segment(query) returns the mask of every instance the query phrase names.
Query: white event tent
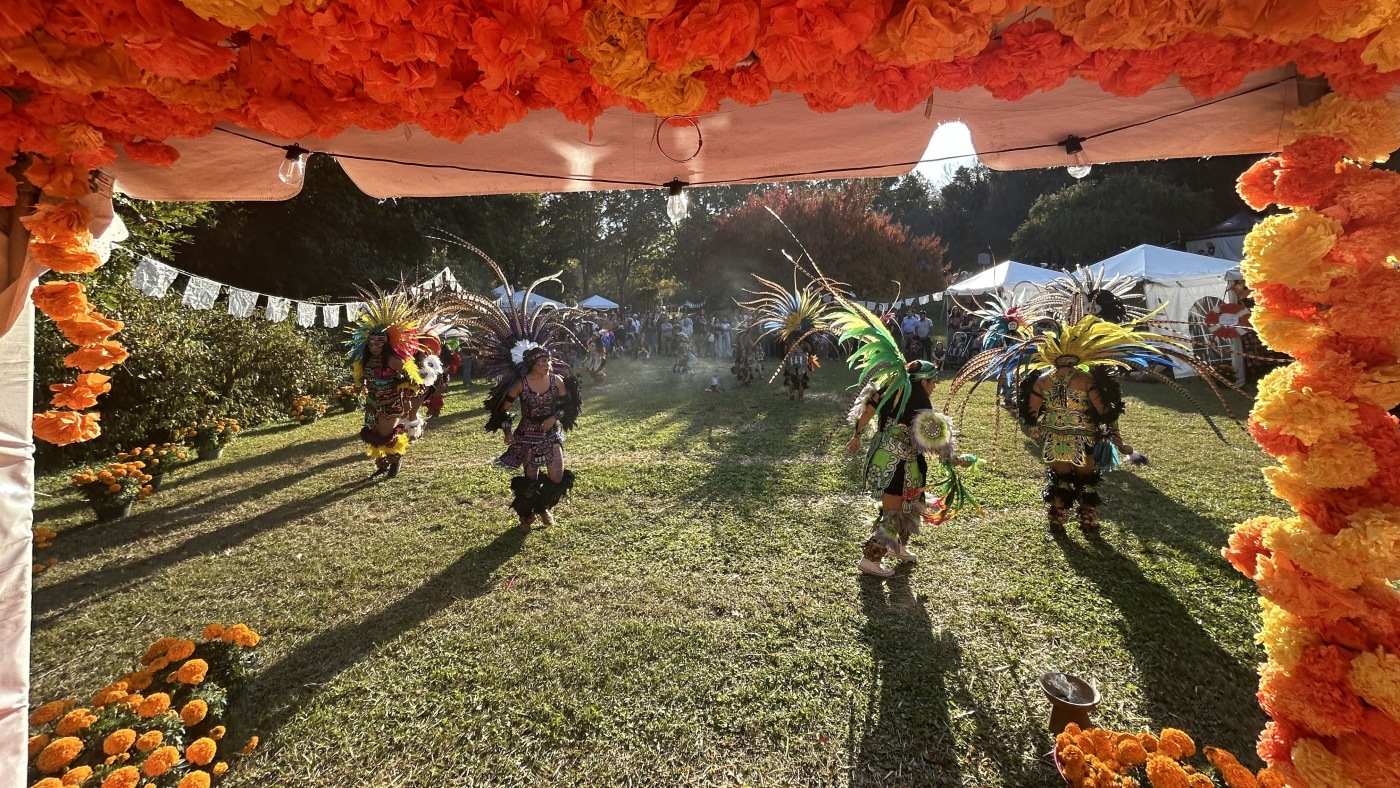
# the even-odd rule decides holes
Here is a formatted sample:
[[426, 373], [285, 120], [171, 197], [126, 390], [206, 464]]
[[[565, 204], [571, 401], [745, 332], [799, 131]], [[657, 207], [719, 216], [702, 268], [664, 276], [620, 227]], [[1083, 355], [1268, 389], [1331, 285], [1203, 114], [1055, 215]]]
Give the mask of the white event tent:
[[1140, 283], [1144, 291], [1146, 308], [1153, 309], [1165, 306], [1161, 314], [1162, 319], [1170, 323], [1165, 329], [1186, 336], [1185, 330], [1171, 328], [1171, 324], [1184, 324], [1188, 322], [1193, 305], [1203, 297], [1223, 297], [1226, 287], [1226, 273], [1238, 267], [1234, 261], [1147, 245], [1140, 245], [1089, 266], [1089, 270], [1103, 272], [1104, 280], [1121, 275]]
[[[542, 296], [537, 293], [531, 293], [527, 307], [527, 311], [533, 311], [544, 305], [549, 305], [557, 308], [565, 306], [562, 303]], [[504, 287], [498, 287], [491, 292], [499, 304], [505, 305], [507, 299]], [[526, 290], [515, 290], [509, 300], [513, 303], [518, 305], [526, 296]]]
[[606, 310], [617, 309], [620, 305], [600, 295], [594, 295], [583, 301], [579, 302], [578, 307], [587, 309]]
[[947, 288], [946, 293], [955, 297], [977, 296], [999, 292], [1019, 290], [1018, 286], [1025, 284], [1036, 285], [1051, 281], [1064, 274], [1060, 272], [1007, 260], [984, 270]]

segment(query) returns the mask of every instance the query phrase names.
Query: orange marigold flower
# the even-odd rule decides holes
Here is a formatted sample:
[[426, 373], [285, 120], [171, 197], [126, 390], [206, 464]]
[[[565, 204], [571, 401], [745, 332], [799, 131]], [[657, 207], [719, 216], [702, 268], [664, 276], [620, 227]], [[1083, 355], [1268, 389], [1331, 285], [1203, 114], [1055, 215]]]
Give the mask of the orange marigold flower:
[[37, 438], [59, 446], [82, 442], [93, 439], [102, 433], [99, 424], [101, 414], [51, 410], [33, 415], [32, 424], [33, 435]]
[[141, 767], [141, 771], [145, 776], [153, 778], [165, 773], [177, 763], [181, 758], [179, 750], [172, 746], [167, 745], [159, 748], [151, 753]]
[[67, 736], [53, 741], [43, 748], [38, 757], [36, 765], [39, 771], [46, 773], [52, 773], [60, 771], [70, 763], [81, 753], [83, 746], [81, 740], [75, 737]]
[[257, 747], [259, 743], [259, 737], [255, 735], [250, 737], [241, 751], [244, 754], [248, 754], [254, 751]]
[[211, 781], [208, 773], [201, 771], [193, 771], [186, 775], [178, 784], [177, 788], [209, 788]]
[[134, 766], [126, 766], [118, 769], [107, 776], [101, 784], [101, 788], [136, 788], [140, 780], [141, 774]]
[[113, 756], [128, 751], [135, 742], [138, 734], [133, 730], [126, 727], [118, 730], [107, 736], [103, 743], [103, 750], [106, 755]]
[[109, 685], [95, 695], [92, 701], [92, 705], [100, 707], [113, 704], [122, 700], [127, 696], [129, 688], [128, 683], [122, 679]]
[[191, 659], [181, 666], [176, 676], [180, 682], [193, 685], [203, 682], [207, 674], [208, 668], [208, 664], [205, 660], [199, 659]]
[[249, 647], [256, 646], [260, 640], [260, 636], [244, 624], [240, 623], [225, 629], [221, 636], [222, 640], [233, 643], [240, 646]]
[[69, 770], [63, 774], [61, 781], [63, 786], [69, 787], [78, 786], [92, 776], [93, 771], [91, 767], [86, 765], [82, 765]]
[[87, 708], [79, 708], [68, 713], [59, 721], [55, 728], [55, 732], [60, 736], [69, 736], [91, 725], [98, 718]]
[[73, 706], [73, 701], [69, 700], [53, 701], [42, 705], [32, 712], [29, 720], [31, 725], [36, 727], [52, 721], [63, 715], [67, 710]]
[[217, 745], [214, 740], [204, 737], [197, 740], [186, 748], [185, 759], [197, 766], [203, 766], [209, 764], [217, 754]]
[[1227, 788], [1258, 788], [1259, 784], [1254, 775], [1246, 768], [1236, 763], [1225, 766], [1220, 773], [1226, 784]]
[[59, 778], [51, 777], [46, 777], [35, 783], [31, 788], [63, 788], [63, 784]]
[[167, 656], [171, 662], [177, 662], [188, 658], [194, 653], [195, 645], [191, 640], [179, 640], [172, 645], [167, 653]]
[[146, 698], [138, 708], [137, 711], [140, 716], [144, 718], [150, 718], [167, 710], [170, 704], [170, 698], [168, 694], [164, 693], [154, 693]]
[[202, 636], [205, 640], [212, 640], [219, 639], [223, 633], [224, 627], [219, 623], [210, 623], [203, 629]]
[[1153, 788], [1191, 788], [1188, 776], [1182, 767], [1172, 759], [1162, 755], [1153, 755], [1148, 759], [1146, 768], [1147, 774]]
[[209, 737], [217, 741], [222, 739], [226, 732], [225, 726], [219, 725], [210, 730]]
[[222, 776], [228, 769], [228, 764], [222, 761], [215, 764], [212, 770], [212, 774], [215, 776]]
[[1141, 742], [1130, 736], [1120, 738], [1115, 748], [1115, 754], [1118, 761], [1125, 766], [1136, 766], [1146, 762], [1148, 755]]
[[183, 722], [186, 727], [192, 727], [200, 723], [206, 716], [208, 712], [208, 707], [206, 701], [199, 699], [192, 700], [183, 707], [180, 713]]
[[1189, 735], [1180, 730], [1172, 728], [1164, 728], [1159, 739], [1159, 749], [1165, 755], [1175, 760], [1192, 757], [1196, 752], [1196, 745]]
[[123, 677], [123, 680], [127, 682], [130, 690], [139, 692], [149, 687], [153, 677], [153, 672], [148, 669], [130, 673]]
[[50, 741], [50, 735], [41, 733], [30, 737], [28, 741], [28, 756], [31, 760], [37, 757], [42, 750], [47, 746]]
[[139, 752], [148, 752], [160, 745], [163, 739], [163, 733], [158, 730], [152, 730], [143, 734], [137, 739], [136, 748]]

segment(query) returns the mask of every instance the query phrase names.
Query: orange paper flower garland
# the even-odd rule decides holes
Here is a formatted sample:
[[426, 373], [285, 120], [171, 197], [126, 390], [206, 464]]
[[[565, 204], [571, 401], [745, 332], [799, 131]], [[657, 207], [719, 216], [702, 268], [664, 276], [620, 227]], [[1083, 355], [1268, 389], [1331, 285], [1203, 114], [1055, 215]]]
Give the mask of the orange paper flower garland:
[[1288, 518], [1261, 517], [1239, 524], [1224, 555], [1259, 585], [1265, 616], [1260, 638], [1269, 656], [1261, 671], [1260, 702], [1273, 719], [1259, 742], [1259, 754], [1294, 787], [1355, 785], [1365, 788], [1400, 785], [1400, 594], [1387, 582], [1400, 577], [1400, 427], [1387, 411], [1400, 405], [1400, 274], [1400, 216], [1393, 210], [1400, 193], [1400, 174], [1370, 169], [1400, 144], [1400, 104], [1383, 101], [1354, 101], [1332, 95], [1296, 114], [1297, 141], [1251, 168], [1239, 181], [1239, 194], [1256, 210], [1275, 203], [1293, 212], [1268, 218], [1248, 236], [1242, 270], [1258, 301], [1251, 318], [1264, 343], [1297, 359], [1261, 380], [1250, 426], [1255, 439], [1282, 465], [1265, 470], [1271, 487], [1296, 513]]
[[[106, 318], [91, 307], [80, 283], [58, 280], [39, 285], [31, 296], [38, 310], [52, 319], [67, 340], [79, 348], [65, 357], [64, 365], [82, 370], [73, 383], [51, 385], [53, 409], [35, 414], [32, 425], [35, 437], [57, 445], [63, 445], [90, 440], [100, 434], [100, 414], [79, 412], [95, 406], [97, 397], [111, 390], [110, 377], [96, 372], [124, 362], [128, 353], [112, 336], [123, 328], [123, 322]], [[40, 204], [32, 214], [22, 220], [31, 234], [30, 251], [37, 261], [60, 273], [89, 273], [102, 263], [92, 248], [92, 237], [87, 228], [91, 213], [77, 203]]]

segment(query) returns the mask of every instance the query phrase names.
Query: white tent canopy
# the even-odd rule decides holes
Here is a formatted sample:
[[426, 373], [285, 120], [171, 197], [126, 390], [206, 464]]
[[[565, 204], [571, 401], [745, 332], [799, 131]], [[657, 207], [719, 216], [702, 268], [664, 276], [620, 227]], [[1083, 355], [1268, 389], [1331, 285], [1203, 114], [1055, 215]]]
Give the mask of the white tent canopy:
[[[1117, 276], [1127, 277], [1142, 285], [1147, 309], [1161, 309], [1155, 328], [1158, 332], [1176, 335], [1187, 340], [1192, 340], [1189, 324], [1193, 307], [1201, 298], [1222, 298], [1227, 288], [1227, 274], [1239, 266], [1232, 261], [1148, 245], [1140, 245], [1087, 267], [1088, 272], [1102, 271], [1104, 280]], [[1192, 374], [1186, 369], [1179, 369], [1178, 374]], [[1075, 275], [1084, 276], [1086, 269], [1080, 269]]]
[[583, 301], [579, 302], [579, 307], [589, 309], [607, 310], [612, 309], [617, 309], [620, 305], [600, 295], [594, 295]]
[[946, 292], [953, 296], [971, 296], [1016, 289], [1017, 285], [1024, 283], [1037, 284], [1049, 282], [1063, 274], [1059, 272], [1011, 261], [1006, 261], [984, 270], [947, 288]]
[[[555, 307], [564, 307], [562, 303], [542, 296], [537, 293], [532, 293], [527, 307], [527, 311], [533, 311], [543, 305], [549, 305]], [[507, 301], [504, 287], [497, 287], [491, 292], [499, 304], [504, 305]], [[511, 303], [518, 304], [526, 297], [526, 290], [515, 290], [510, 299]]]

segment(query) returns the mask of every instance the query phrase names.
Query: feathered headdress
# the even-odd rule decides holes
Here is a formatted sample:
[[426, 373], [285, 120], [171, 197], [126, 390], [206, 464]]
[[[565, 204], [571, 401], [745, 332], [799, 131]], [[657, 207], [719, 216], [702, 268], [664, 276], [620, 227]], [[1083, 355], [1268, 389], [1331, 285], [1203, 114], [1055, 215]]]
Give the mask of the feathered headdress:
[[1058, 277], [1050, 282], [1031, 300], [1036, 311], [1067, 324], [1075, 324], [1087, 316], [1094, 316], [1112, 323], [1125, 324], [1142, 321], [1149, 316], [1149, 310], [1136, 302], [1141, 302], [1144, 296], [1135, 292], [1136, 282], [1128, 276], [1118, 275], [1106, 279], [1103, 267], [1095, 268], [1081, 268], [1070, 274]]
[[[455, 236], [443, 239], [469, 250], [490, 267], [503, 286], [504, 293], [499, 302], [481, 295], [465, 291], [444, 293], [435, 298], [433, 312], [437, 320], [465, 330], [469, 334], [468, 346], [476, 352], [476, 363], [488, 379], [499, 376], [500, 380], [489, 393], [484, 403], [488, 411], [495, 414], [509, 389], [528, 374], [530, 364], [541, 354], [547, 354], [551, 363], [551, 373], [564, 378], [571, 402], [581, 402], [577, 386], [563, 352], [576, 338], [562, 321], [569, 311], [552, 304], [530, 306], [535, 290], [546, 282], [559, 282], [560, 272], [536, 280], [523, 291], [515, 290], [497, 263], [477, 247]], [[565, 429], [571, 429], [578, 408], [567, 409], [574, 415], [561, 421]]]
[[745, 302], [735, 301], [739, 306], [757, 312], [758, 339], [767, 336], [775, 336], [784, 353], [773, 378], [783, 369], [788, 357], [800, 346], [809, 340], [819, 345], [830, 341], [833, 335], [830, 323], [830, 306], [822, 299], [822, 289], [815, 281], [798, 288], [794, 270], [794, 284], [790, 291], [778, 284], [759, 276], [754, 277], [766, 288], [759, 290], [745, 290], [755, 298]]
[[969, 307], [954, 301], [963, 310], [980, 319], [980, 327], [983, 331], [982, 350], [988, 350], [1009, 345], [1019, 339], [1022, 327], [1031, 326], [1046, 316], [1040, 296], [1030, 297], [1023, 294], [1014, 294], [1005, 298], [1000, 293], [990, 295], [984, 307]]
[[361, 379], [370, 341], [376, 335], [386, 337], [388, 349], [403, 360], [404, 371], [414, 382], [421, 382], [414, 360], [415, 353], [420, 349], [419, 332], [428, 323], [426, 306], [410, 292], [402, 290], [386, 293], [375, 286], [372, 291], [360, 290], [364, 300], [364, 309], [347, 330], [350, 337], [344, 341], [347, 348], [347, 360], [353, 365], [355, 380]]
[[1145, 372], [1174, 389], [1195, 406], [1218, 437], [1224, 439], [1223, 432], [1186, 389], [1168, 378], [1151, 371], [1153, 366], [1186, 366], [1194, 370], [1211, 388], [1232, 420], [1237, 418], [1224, 398], [1222, 388], [1244, 394], [1193, 355], [1189, 346], [1180, 340], [1148, 330], [1120, 325], [1087, 314], [1074, 323], [1065, 322], [1042, 334], [1034, 334], [1030, 328], [1023, 326], [1019, 337], [1009, 345], [982, 352], [968, 361], [949, 384], [948, 405], [961, 392], [960, 413], [979, 384], [992, 379], [1014, 386], [1045, 369], [1071, 365], [1092, 372], [1116, 368]]

